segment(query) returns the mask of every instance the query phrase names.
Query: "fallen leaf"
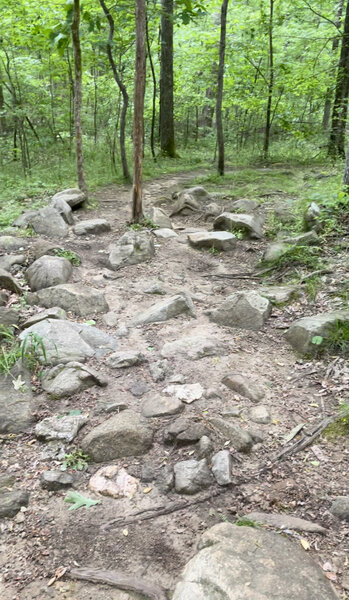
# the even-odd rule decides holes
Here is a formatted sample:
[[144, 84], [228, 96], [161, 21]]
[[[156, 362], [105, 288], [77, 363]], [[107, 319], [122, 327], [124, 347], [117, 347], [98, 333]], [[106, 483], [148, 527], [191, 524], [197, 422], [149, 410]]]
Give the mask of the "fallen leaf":
[[305, 425], [305, 423], [301, 423], [294, 427], [288, 434], [284, 435], [283, 440], [284, 438], [284, 444], [286, 444], [290, 441], [302, 430]]
[[126, 538], [128, 535], [128, 529], [126, 528], [124, 529], [123, 530], [123, 534]]
[[300, 542], [302, 546], [306, 551], [310, 549], [310, 545], [308, 541], [306, 539], [302, 538], [300, 541]]
[[335, 573], [331, 572], [326, 572], [325, 575], [328, 579], [334, 582], [338, 581], [337, 580], [337, 575]]
[[329, 572], [334, 570], [333, 567], [333, 565], [328, 561], [326, 562], [322, 565], [322, 569], [325, 571], [329, 571]]
[[150, 486], [146, 488], [142, 491], [144, 492], [142, 493], [147, 494], [152, 490], [152, 487]]

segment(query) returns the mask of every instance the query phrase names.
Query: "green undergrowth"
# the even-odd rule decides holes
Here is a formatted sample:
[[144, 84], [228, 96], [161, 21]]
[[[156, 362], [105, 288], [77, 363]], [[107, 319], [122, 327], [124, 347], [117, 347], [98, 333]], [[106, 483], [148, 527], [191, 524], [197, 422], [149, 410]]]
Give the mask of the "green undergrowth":
[[16, 337], [15, 332], [16, 327], [5, 327], [0, 324], [0, 372], [6, 376], [11, 376], [11, 371], [18, 361], [21, 361], [24, 366], [32, 372], [38, 372], [42, 366], [42, 362], [48, 364], [45, 346], [43, 338], [37, 334], [33, 332], [28, 333], [25, 337], [22, 342]]
[[349, 323], [344, 322], [337, 320], [329, 332], [323, 336], [319, 335], [312, 337], [312, 343], [316, 349], [316, 353], [319, 357], [324, 354], [335, 355], [339, 355], [347, 357], [349, 356]]
[[344, 402], [340, 404], [338, 418], [325, 429], [324, 434], [329, 440], [333, 440], [339, 437], [348, 436], [349, 434], [349, 404]]
[[73, 251], [67, 250], [63, 248], [57, 248], [55, 249], [54, 250], [54, 254], [59, 257], [65, 258], [74, 266], [78, 266], [81, 264], [81, 260], [79, 256]]

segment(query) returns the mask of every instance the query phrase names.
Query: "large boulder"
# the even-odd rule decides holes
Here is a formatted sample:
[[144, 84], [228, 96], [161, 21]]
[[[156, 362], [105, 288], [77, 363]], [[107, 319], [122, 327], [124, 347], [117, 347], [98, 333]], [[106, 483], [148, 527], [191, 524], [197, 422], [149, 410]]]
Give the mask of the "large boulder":
[[93, 369], [78, 362], [71, 362], [64, 365], [58, 365], [45, 373], [41, 380], [42, 387], [52, 398], [59, 398], [68, 397], [79, 391], [82, 391], [96, 384], [104, 388], [107, 384], [107, 380], [101, 376]]
[[197, 360], [205, 357], [214, 356], [221, 356], [228, 353], [228, 345], [217, 338], [211, 336], [191, 335], [172, 341], [165, 343], [161, 351], [161, 356], [166, 359], [169, 358], [175, 358], [191, 360]]
[[30, 287], [31, 291], [35, 292], [35, 291], [65, 283], [68, 281], [72, 273], [72, 265], [66, 258], [55, 256], [44, 255], [33, 263], [26, 271], [26, 277]]
[[59, 285], [39, 290], [34, 293], [29, 293], [27, 299], [28, 303], [32, 305], [37, 304], [46, 308], [57, 306], [73, 312], [77, 315], [85, 317], [92, 317], [94, 314], [105, 313], [109, 311], [109, 307], [102, 292], [94, 288], [78, 284], [61, 284]]
[[193, 233], [188, 235], [188, 240], [190, 245], [196, 248], [212, 248], [219, 251], [228, 251], [232, 249], [236, 246], [237, 238], [231, 233], [226, 231], [222, 231], [212, 232], [206, 231], [208, 232], [201, 232]]
[[153, 432], [146, 420], [132, 410], [125, 410], [92, 429], [82, 441], [81, 446], [84, 452], [86, 452], [92, 461], [97, 462], [105, 462], [128, 456], [135, 456], [145, 454], [150, 448], [152, 444]]
[[199, 551], [187, 564], [176, 586], [172, 600], [295, 600], [301, 598], [305, 600], [337, 600], [338, 596], [320, 568], [298, 543], [278, 534], [260, 529], [236, 526], [229, 523], [221, 523], [204, 532], [199, 544]]
[[[327, 338], [342, 325], [349, 327], [349, 310], [341, 310], [332, 312], [324, 313], [308, 317], [304, 317], [294, 322], [286, 333], [286, 338], [292, 346], [294, 350], [302, 354], [315, 353], [322, 347], [326, 345]], [[323, 339], [317, 339], [315, 344], [312, 340], [314, 337]]]
[[155, 322], [163, 322], [182, 314], [186, 313], [190, 316], [195, 317], [195, 309], [191, 299], [187, 294], [183, 293], [184, 294], [178, 294], [162, 301], [154, 305], [139, 315], [133, 320], [133, 324], [136, 325]]
[[82, 221], [76, 224], [73, 228], [74, 233], [79, 236], [84, 235], [105, 233], [111, 230], [110, 223], [105, 219], [97, 218], [95, 219]]
[[74, 219], [71, 206], [65, 201], [63, 197], [59, 197], [54, 200], [53, 200], [51, 205], [61, 216], [66, 223], [70, 226], [74, 224]]
[[26, 262], [26, 258], [24, 254], [20, 254], [22, 255], [8, 255], [0, 256], [0, 269], [3, 270], [11, 272], [11, 267], [15, 265], [23, 264]]
[[179, 462], [174, 466], [175, 484], [175, 490], [179, 493], [191, 495], [209, 487], [213, 482], [212, 476], [205, 457], [204, 459], [197, 461], [193, 459]]
[[22, 290], [20, 286], [17, 282], [15, 278], [7, 271], [3, 269], [0, 269], [0, 288], [4, 289], [17, 294], [21, 294]]
[[[0, 326], [7, 328], [9, 327], [18, 325], [20, 315], [18, 311], [16, 309], [10, 308], [0, 307]], [[1, 330], [0, 331], [0, 340], [1, 340], [3, 336]]]
[[2, 235], [0, 238], [0, 249], [7, 252], [12, 252], [16, 251], [21, 250], [28, 246], [28, 239], [24, 238], [21, 238], [9, 235]]
[[242, 231], [252, 238], [259, 239], [263, 236], [262, 225], [262, 220], [258, 217], [252, 215], [236, 213], [232, 213], [224, 212], [215, 219], [213, 226], [215, 230], [234, 231]]
[[52, 207], [46, 207], [37, 211], [37, 213], [30, 218], [28, 224], [31, 225], [36, 233], [48, 236], [54, 238], [65, 238], [68, 234], [68, 225], [57, 210]]
[[[17, 367], [15, 367], [7, 377], [0, 375], [0, 433], [18, 433], [26, 430], [31, 424], [33, 420], [32, 407], [32, 387], [30, 374]], [[23, 382], [19, 389], [14, 386], [15, 381]]]
[[86, 201], [86, 197], [84, 193], [80, 189], [76, 188], [70, 188], [57, 193], [52, 197], [52, 205], [58, 200], [62, 199], [72, 208], [76, 208], [82, 205]]
[[263, 326], [270, 315], [271, 311], [271, 303], [267, 298], [260, 296], [256, 291], [248, 291], [246, 292], [236, 292], [227, 297], [223, 303], [216, 309], [209, 312], [210, 320], [221, 325], [232, 327], [237, 327], [250, 330], [258, 330]]
[[117, 270], [128, 265], [132, 265], [147, 261], [153, 257], [155, 253], [155, 250], [153, 238], [150, 232], [146, 231], [136, 232], [138, 231], [127, 231], [120, 239], [117, 244], [111, 245], [109, 249], [110, 251], [108, 262], [109, 266], [112, 270]]

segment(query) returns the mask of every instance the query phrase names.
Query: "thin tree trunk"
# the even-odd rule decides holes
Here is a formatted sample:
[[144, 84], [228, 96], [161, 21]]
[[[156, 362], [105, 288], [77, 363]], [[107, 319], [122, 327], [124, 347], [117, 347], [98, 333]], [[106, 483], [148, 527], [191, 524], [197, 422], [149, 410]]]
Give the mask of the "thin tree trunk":
[[264, 141], [263, 152], [264, 158], [267, 158], [269, 153], [270, 139], [271, 122], [272, 106], [273, 92], [274, 82], [274, 62], [273, 39], [273, 20], [274, 4], [274, 0], [270, 0], [269, 23], [269, 70], [268, 93], [267, 108], [266, 115], [265, 136]]
[[157, 85], [156, 76], [152, 56], [149, 37], [148, 22], [148, 17], [146, 23], [146, 34], [147, 52], [149, 60], [151, 71], [153, 84], [152, 107], [151, 130], [150, 143], [152, 156], [155, 162], [156, 158], [154, 144], [155, 123], [156, 111], [156, 105]]
[[173, 0], [162, 0], [161, 4], [162, 8], [161, 21], [161, 45], [160, 68], [160, 145], [162, 153], [171, 158], [176, 158], [174, 124], [174, 103], [173, 96], [174, 92], [173, 75]]
[[87, 201], [88, 195], [84, 169], [82, 138], [81, 110], [82, 106], [82, 66], [80, 40], [79, 28], [80, 24], [80, 0], [74, 0], [73, 19], [71, 27], [74, 58], [75, 84], [74, 114], [75, 126], [76, 150], [76, 158], [78, 182], [78, 186], [84, 192]]
[[112, 45], [115, 27], [113, 18], [109, 10], [106, 5], [104, 0], [99, 0], [101, 6], [109, 23], [109, 34], [107, 42], [107, 54], [114, 78], [122, 94], [123, 100], [123, 105], [120, 120], [120, 150], [123, 174], [124, 179], [127, 181], [132, 181], [128, 167], [125, 144], [126, 117], [129, 101], [127, 90], [119, 74], [112, 52]]
[[0, 70], [0, 136], [4, 136], [6, 133], [6, 120], [4, 112], [5, 112], [5, 105], [3, 87], [2, 78], [2, 74]]
[[219, 56], [218, 78], [217, 85], [216, 117], [217, 136], [218, 158], [218, 171], [219, 175], [224, 175], [225, 164], [224, 149], [224, 136], [222, 118], [222, 107], [223, 95], [224, 73], [225, 53], [226, 35], [226, 21], [228, 4], [229, 0], [223, 0], [221, 7], [220, 37]]
[[134, 169], [132, 195], [132, 222], [139, 223], [143, 217], [142, 206], [142, 177], [143, 155], [144, 115], [144, 103], [146, 72], [146, 7], [145, 0], [135, 0], [136, 32], [136, 48], [135, 69], [134, 92], [134, 110], [133, 133], [133, 165]]
[[343, 190], [348, 196], [349, 192], [349, 146], [347, 150], [345, 168], [343, 180]]
[[349, 85], [349, 0], [347, 1], [346, 10], [339, 63], [337, 73], [335, 96], [333, 105], [331, 129], [328, 150], [329, 155], [334, 158], [339, 157], [345, 157], [345, 131], [348, 105]]
[[[331, 116], [332, 96], [332, 91], [331, 87], [328, 87], [325, 96], [324, 112], [323, 115], [322, 126], [323, 130], [327, 131], [329, 126]], [[344, 0], [340, 0], [337, 9], [335, 23], [339, 31], [341, 24], [342, 16], [343, 12]], [[339, 32], [332, 40], [332, 51], [334, 55], [339, 46], [340, 38]], [[331, 79], [335, 77], [335, 71], [334, 69], [331, 75]]]

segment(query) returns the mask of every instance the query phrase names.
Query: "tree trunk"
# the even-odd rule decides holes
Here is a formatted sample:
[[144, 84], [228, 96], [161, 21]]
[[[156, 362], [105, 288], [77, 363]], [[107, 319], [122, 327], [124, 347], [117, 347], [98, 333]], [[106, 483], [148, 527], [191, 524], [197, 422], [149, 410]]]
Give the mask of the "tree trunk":
[[[325, 100], [323, 117], [322, 122], [322, 127], [324, 131], [328, 131], [331, 116], [332, 96], [332, 91], [331, 87], [328, 87], [325, 96]], [[338, 29], [338, 34], [333, 38], [332, 43], [332, 51], [334, 55], [339, 46], [340, 36], [339, 31], [341, 24], [342, 16], [343, 12], [344, 0], [340, 0], [340, 1], [337, 7], [336, 17], [335, 24]], [[335, 68], [331, 74], [331, 79], [335, 77]]]
[[154, 144], [155, 125], [156, 109], [156, 104], [157, 84], [155, 71], [152, 56], [150, 42], [149, 38], [148, 21], [147, 17], [146, 24], [146, 36], [147, 50], [149, 62], [151, 70], [153, 84], [152, 107], [151, 132], [150, 141], [152, 157], [156, 161], [155, 149]]
[[84, 192], [87, 201], [88, 194], [84, 169], [83, 151], [82, 142], [81, 107], [82, 109], [82, 66], [80, 40], [79, 30], [80, 22], [80, 0], [74, 0], [73, 15], [73, 19], [71, 27], [74, 58], [75, 84], [74, 111], [76, 145], [76, 159], [78, 182], [78, 187]]
[[342, 38], [340, 57], [337, 74], [334, 103], [333, 104], [332, 119], [328, 151], [329, 155], [334, 158], [339, 157], [345, 158], [345, 131], [347, 116], [349, 88], [349, 0], [346, 6], [346, 11], [344, 23], [344, 28]]
[[219, 62], [218, 73], [217, 90], [216, 113], [217, 140], [218, 152], [218, 171], [219, 175], [224, 175], [225, 162], [224, 153], [224, 138], [222, 118], [223, 85], [224, 81], [225, 46], [226, 40], [226, 23], [228, 3], [229, 0], [223, 0], [221, 7], [220, 41], [219, 52]]
[[112, 46], [115, 26], [113, 17], [111, 15], [104, 1], [105, 0], [99, 0], [101, 6], [109, 23], [109, 34], [107, 42], [107, 54], [114, 78], [121, 92], [123, 99], [123, 103], [120, 121], [120, 151], [122, 164], [123, 176], [126, 181], [131, 181], [131, 178], [128, 167], [125, 144], [125, 139], [126, 117], [129, 100], [128, 94], [125, 86], [121, 79], [112, 54]]
[[161, 44], [160, 67], [160, 145], [162, 153], [172, 158], [176, 158], [174, 126], [174, 102], [173, 97], [174, 93], [173, 76], [173, 0], [162, 0], [161, 29]]
[[348, 196], [349, 192], [349, 146], [347, 150], [345, 168], [343, 180], [343, 190]]
[[269, 153], [270, 137], [272, 106], [273, 93], [274, 81], [274, 62], [273, 39], [273, 20], [274, 4], [274, 0], [270, 0], [269, 19], [269, 28], [268, 26], [269, 34], [269, 70], [268, 93], [267, 107], [266, 118], [265, 133], [263, 151], [264, 158], [267, 158]]
[[133, 163], [134, 169], [132, 195], [132, 222], [137, 223], [143, 219], [142, 204], [142, 174], [143, 152], [144, 116], [144, 103], [146, 72], [146, 9], [145, 0], [135, 0], [136, 32], [136, 50], [135, 69], [134, 92], [134, 110], [133, 133]]

